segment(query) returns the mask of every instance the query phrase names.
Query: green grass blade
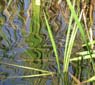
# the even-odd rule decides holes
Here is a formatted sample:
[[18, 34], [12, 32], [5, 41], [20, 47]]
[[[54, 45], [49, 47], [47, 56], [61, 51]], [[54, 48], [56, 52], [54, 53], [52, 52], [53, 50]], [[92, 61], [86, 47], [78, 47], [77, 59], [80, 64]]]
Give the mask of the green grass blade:
[[14, 66], [20, 68], [31, 70], [43, 72], [50, 72], [48, 71], [47, 71], [35, 68], [24, 66], [19, 65], [15, 64], [6, 63], [2, 62], [0, 62], [0, 64], [9, 65], [10, 66]]
[[73, 45], [74, 41], [78, 28], [75, 26], [71, 35], [71, 38], [70, 39], [68, 48], [66, 56], [64, 58], [64, 72], [67, 72], [68, 70], [70, 59], [70, 57]]
[[82, 82], [82, 85], [85, 83], [92, 82], [94, 82], [95, 80], [95, 76], [94, 76], [90, 78], [89, 79]]
[[[80, 55], [89, 55], [89, 51], [85, 51], [81, 52], [78, 52], [75, 54]], [[95, 54], [95, 50], [94, 49], [92, 54]]]
[[[91, 58], [91, 56], [89, 55], [84, 55], [80, 56], [73, 58], [70, 59], [70, 62], [77, 61], [86, 60]], [[95, 54], [92, 54], [92, 58], [94, 59], [95, 58]]]
[[[71, 37], [70, 36], [71, 25], [73, 20], [73, 16], [72, 13], [70, 19], [69, 23], [67, 35], [65, 47], [64, 60], [63, 64], [64, 62], [64, 68], [63, 72], [67, 72], [68, 70], [68, 69], [70, 58], [71, 53], [74, 41], [77, 31], [78, 28], [76, 28], [76, 24], [74, 27], [72, 32]], [[74, 0], [74, 4], [75, 4], [75, 0]], [[69, 36], [70, 38], [69, 40]]]
[[73, 18], [72, 15], [71, 15], [69, 23], [67, 35], [66, 40], [65, 49], [64, 56], [66, 56], [66, 53], [68, 49], [69, 38], [70, 36], [71, 26]]
[[44, 15], [46, 24], [50, 38], [53, 48], [55, 54], [56, 60], [56, 62], [58, 66], [58, 71], [60, 74], [60, 65], [58, 55], [57, 48], [53, 37], [52, 32], [47, 19], [45, 12], [44, 11]]
[[45, 76], [51, 76], [55, 74], [53, 73], [43, 73], [45, 74], [40, 74], [32, 75], [20, 76], [12, 76], [8, 77], [8, 79], [19, 78], [28, 78], [41, 77], [45, 77], [43, 76], [47, 77]]

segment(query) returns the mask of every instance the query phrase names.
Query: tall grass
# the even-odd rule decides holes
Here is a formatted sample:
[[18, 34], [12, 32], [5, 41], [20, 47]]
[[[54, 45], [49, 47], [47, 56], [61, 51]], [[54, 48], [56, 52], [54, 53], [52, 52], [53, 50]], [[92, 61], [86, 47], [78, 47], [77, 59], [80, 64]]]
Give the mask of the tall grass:
[[[75, 30], [73, 27], [73, 29], [70, 40], [68, 49], [69, 50], [65, 49], [64, 64], [64, 72], [68, 72], [68, 70], [70, 59], [71, 52], [74, 41], [74, 39], [76, 35], [76, 33], [78, 29], [79, 28], [82, 38], [82, 39], [86, 44], [87, 48], [89, 52], [90, 57], [91, 55], [91, 60], [93, 67], [94, 72], [95, 70], [94, 63], [92, 57], [90, 49], [88, 45], [88, 44], [85, 32], [82, 26], [80, 21], [79, 20], [74, 8], [71, 3], [70, 0], [67, 0], [67, 3], [70, 9], [72, 15], [77, 25], [77, 29], [75, 26]], [[69, 23], [71, 23], [70, 21]], [[67, 55], [66, 53], [67, 51]], [[67, 42], [66, 41], [66, 43], [67, 43]]]

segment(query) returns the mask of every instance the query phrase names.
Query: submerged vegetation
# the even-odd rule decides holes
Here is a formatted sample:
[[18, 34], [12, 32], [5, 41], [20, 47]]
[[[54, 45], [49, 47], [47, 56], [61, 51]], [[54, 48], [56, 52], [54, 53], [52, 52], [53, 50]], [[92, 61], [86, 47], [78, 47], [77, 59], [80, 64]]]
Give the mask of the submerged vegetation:
[[19, 84], [24, 85], [52, 85], [50, 84], [57, 85], [94, 85], [95, 79], [95, 50], [94, 52], [95, 46], [94, 47], [95, 41], [94, 42], [95, 33], [95, 27], [94, 23], [95, 19], [95, 15], [94, 11], [95, 5], [95, 1], [93, 0], [1, 0], [0, 3], [0, 57], [0, 85], [2, 84], [7, 85], [15, 85]]

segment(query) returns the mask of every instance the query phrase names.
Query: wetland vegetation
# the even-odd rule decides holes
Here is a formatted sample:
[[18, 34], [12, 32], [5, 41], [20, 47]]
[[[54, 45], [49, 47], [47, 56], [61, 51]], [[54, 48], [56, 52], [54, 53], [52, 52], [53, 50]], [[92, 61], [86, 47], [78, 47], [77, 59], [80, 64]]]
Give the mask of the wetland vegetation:
[[95, 85], [95, 45], [94, 47], [95, 41], [94, 42], [95, 37], [95, 11], [94, 13], [95, 5], [95, 0], [0, 0], [0, 85]]

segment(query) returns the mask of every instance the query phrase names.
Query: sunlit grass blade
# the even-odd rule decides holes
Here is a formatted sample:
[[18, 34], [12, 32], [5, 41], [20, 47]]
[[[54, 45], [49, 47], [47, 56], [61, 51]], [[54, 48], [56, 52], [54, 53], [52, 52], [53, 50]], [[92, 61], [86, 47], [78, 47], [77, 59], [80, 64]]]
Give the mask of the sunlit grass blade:
[[[71, 38], [70, 35], [71, 25], [73, 20], [72, 13], [70, 19], [69, 23], [67, 35], [65, 47], [64, 60], [64, 70], [62, 71], [67, 72], [68, 70], [68, 69], [70, 58], [71, 53], [74, 41], [77, 31], [78, 28], [77, 28], [75, 24], [74, 27], [72, 31]], [[74, 3], [75, 5], [75, 0]], [[70, 37], [70, 38], [69, 39], [69, 37]]]
[[[86, 43], [87, 49], [88, 50], [91, 57], [91, 59], [90, 57], [93, 67], [94, 72], [95, 70], [94, 63], [92, 58], [90, 49], [89, 48], [88, 43], [86, 38], [85, 33], [81, 24], [78, 18], [78, 16], [77, 16], [73, 6], [72, 5], [70, 0], [67, 0], [67, 4], [68, 4], [71, 11], [71, 14], [73, 14], [73, 18], [74, 18], [77, 25], [80, 31], [83, 41]], [[67, 72], [67, 71], [66, 70], [66, 72]]]
[[95, 76], [94, 76], [90, 78], [89, 79], [82, 82], [82, 85], [86, 83], [93, 82], [95, 81]]
[[58, 71], [60, 74], [60, 65], [58, 55], [56, 44], [54, 40], [54, 38], [50, 27], [45, 13], [44, 11], [44, 16], [46, 24], [48, 31], [49, 36], [53, 47], [54, 53], [56, 58], [56, 62], [58, 66]]
[[[85, 55], [83, 56], [84, 55], [73, 58], [70, 59], [70, 62], [74, 61], [78, 61], [83, 60], [90, 59], [92, 57], [90, 55]], [[92, 54], [92, 56], [93, 60], [95, 58], [95, 54]]]
[[[70, 50], [69, 45], [70, 41], [69, 43], [70, 32], [72, 20], [73, 19], [72, 16], [71, 14], [71, 16], [68, 29], [66, 41], [65, 47], [64, 58], [64, 73], [68, 68], [68, 67], [70, 56], [70, 52], [71, 48]], [[68, 55], [68, 51], [69, 49], [69, 53]]]
[[47, 71], [35, 68], [24, 66], [19, 65], [15, 64], [6, 63], [2, 62], [0, 62], [0, 64], [9, 65], [10, 66], [14, 66], [20, 68], [31, 70], [42, 72], [47, 72], [48, 73], [50, 71]]
[[70, 59], [71, 53], [74, 42], [74, 41], [78, 28], [75, 26], [71, 35], [71, 38], [70, 39], [68, 48], [66, 56], [64, 56], [64, 70], [62, 71], [66, 72], [68, 71], [68, 70]]
[[[81, 52], [77, 52], [76, 54], [81, 55], [89, 55], [89, 51], [85, 51]], [[95, 54], [95, 50], [93, 50], [92, 54]]]
[[86, 36], [85, 38], [85, 33], [81, 24], [78, 18], [78, 16], [77, 16], [73, 6], [72, 5], [70, 0], [67, 0], [67, 4], [68, 4], [72, 14], [74, 19], [75, 19], [76, 22], [78, 27], [79, 27], [79, 29], [81, 33], [81, 35], [85, 43], [87, 43]]
[[45, 73], [43, 74], [38, 74], [32, 75], [20, 76], [11, 76], [7, 77], [8, 79], [19, 78], [30, 78], [38, 77], [42, 77], [46, 76], [44, 77], [49, 76], [53, 76], [55, 74], [53, 73]]
[[68, 30], [66, 38], [66, 42], [65, 47], [64, 57], [65, 57], [68, 49], [69, 40], [70, 36], [71, 26], [73, 18], [72, 15], [71, 15], [69, 23]]

